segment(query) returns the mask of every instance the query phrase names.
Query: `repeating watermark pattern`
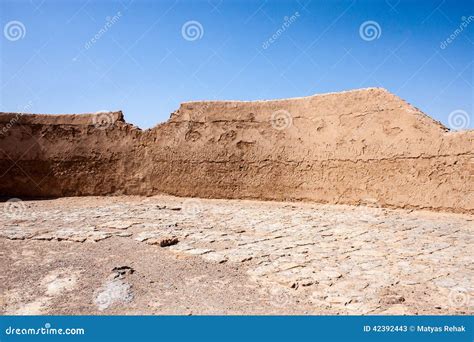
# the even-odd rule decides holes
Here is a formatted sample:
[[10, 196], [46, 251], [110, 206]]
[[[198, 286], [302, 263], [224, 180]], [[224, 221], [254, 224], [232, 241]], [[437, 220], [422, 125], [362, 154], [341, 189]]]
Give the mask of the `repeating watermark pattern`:
[[450, 305], [456, 307], [461, 307], [468, 306], [470, 302], [470, 297], [466, 290], [462, 288], [456, 288], [451, 290], [448, 296], [448, 300]]
[[449, 114], [448, 119], [449, 128], [455, 130], [461, 130], [466, 129], [469, 127], [470, 123], [470, 117], [468, 113], [466, 111], [458, 109], [453, 111]]
[[4, 35], [7, 40], [12, 41], [17, 41], [24, 38], [26, 35], [26, 28], [24, 24], [20, 21], [15, 20], [7, 23], [4, 27]]
[[194, 41], [198, 40], [202, 38], [204, 34], [204, 29], [201, 23], [197, 21], [193, 20], [192, 21], [188, 21], [184, 23], [181, 29], [181, 33], [183, 38], [188, 41]]
[[283, 23], [279, 29], [270, 36], [266, 41], [262, 43], [262, 49], [266, 49], [278, 39], [300, 16], [299, 12], [295, 12], [293, 15], [289, 16], [285, 16], [284, 19]]
[[276, 307], [285, 308], [290, 307], [292, 302], [292, 299], [288, 291], [287, 291], [283, 289], [273, 288], [270, 290], [271, 300], [271, 304]]
[[203, 206], [201, 202], [201, 200], [194, 198], [189, 198], [184, 201], [182, 205], [182, 213], [187, 216], [193, 217], [196, 216], [203, 211]]
[[324, 308], [328, 306], [328, 304], [324, 301], [325, 297], [320, 291], [313, 291], [308, 297], [309, 301], [313, 304], [317, 304], [320, 307]]
[[376, 223], [380, 221], [380, 219], [378, 216], [380, 209], [381, 211], [381, 206], [378, 200], [373, 197], [366, 196], [361, 198], [360, 205], [357, 209], [356, 213], [358, 220], [369, 223]]
[[21, 115], [22, 117], [23, 113], [16, 113], [14, 117], [11, 119], [9, 121], [5, 126], [3, 126], [0, 132], [1, 135], [6, 135], [6, 134], [11, 128], [13, 126], [17, 123]]
[[283, 130], [287, 129], [292, 126], [293, 122], [293, 120], [292, 115], [286, 110], [282, 109], [276, 111], [272, 113], [271, 119], [270, 121], [273, 128], [277, 130]]
[[359, 28], [359, 34], [362, 39], [366, 41], [372, 41], [380, 38], [382, 33], [382, 30], [380, 25], [375, 21], [370, 20], [362, 23]]
[[21, 113], [25, 113], [30, 112], [30, 111], [33, 106], [33, 102], [30, 99], [26, 105], [22, 106], [21, 105], [16, 108], [18, 108], [18, 112]]
[[95, 113], [92, 118], [92, 122], [95, 127], [99, 129], [107, 129], [113, 127], [115, 123], [114, 114], [109, 111], [103, 110]]
[[88, 41], [84, 44], [84, 49], [87, 50], [91, 48], [95, 43], [101, 39], [103, 35], [109, 31], [113, 25], [114, 25], [121, 19], [122, 15], [123, 14], [119, 11], [113, 16], [112, 17], [108, 16], [106, 17], [106, 21], [102, 28], [100, 28], [98, 32]]
[[22, 107], [20, 105], [18, 108], [18, 112], [3, 126], [0, 131], [0, 135], [6, 135], [6, 134], [19, 120], [19, 118], [27, 112], [29, 112], [33, 104], [30, 100], [27, 105]]
[[112, 269], [112, 274], [109, 276], [110, 280], [102, 286], [102, 287], [95, 291], [95, 295], [94, 302], [100, 311], [106, 310], [111, 306], [117, 303], [122, 303], [131, 301], [134, 297], [131, 289], [131, 285], [123, 281], [126, 276], [134, 273], [136, 271], [134, 269], [128, 266], [117, 266]]
[[474, 21], [474, 16], [472, 15], [468, 17], [463, 16], [461, 19], [461, 22], [457, 29], [454, 30], [445, 40], [440, 43], [440, 48], [444, 50], [445, 49], [467, 28], [472, 21]]
[[22, 200], [18, 198], [12, 198], [7, 201], [6, 202], [4, 206], [4, 212], [6, 216], [13, 219], [18, 218], [23, 216], [26, 210], [26, 206]]
[[94, 302], [100, 311], [106, 310], [111, 306], [117, 303], [125, 302], [129, 302], [133, 299], [133, 295], [131, 291], [131, 285], [119, 279], [113, 279], [106, 284], [100, 289], [95, 293], [95, 297]]

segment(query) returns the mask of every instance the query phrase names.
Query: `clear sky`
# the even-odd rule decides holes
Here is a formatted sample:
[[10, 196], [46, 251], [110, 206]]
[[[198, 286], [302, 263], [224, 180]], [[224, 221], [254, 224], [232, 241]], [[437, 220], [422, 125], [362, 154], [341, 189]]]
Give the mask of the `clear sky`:
[[0, 0], [1, 48], [1, 87], [0, 110], [41, 113], [81, 113], [123, 109], [127, 121], [146, 129], [166, 120], [183, 101], [212, 99], [251, 100], [296, 97], [368, 87], [384, 87], [448, 126], [450, 112], [463, 113], [461, 128], [474, 128], [473, 103], [474, 16], [474, 2], [458, 0], [410, 1], [401, 0], [361, 1], [221, 1], [217, 0], [185, 1], [118, 0], [114, 1]]

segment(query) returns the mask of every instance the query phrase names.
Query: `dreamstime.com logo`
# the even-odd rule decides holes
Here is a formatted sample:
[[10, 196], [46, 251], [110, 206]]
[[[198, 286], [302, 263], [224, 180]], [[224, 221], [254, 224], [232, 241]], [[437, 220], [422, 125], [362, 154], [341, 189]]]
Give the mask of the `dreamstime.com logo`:
[[99, 129], [106, 129], [111, 127], [115, 125], [114, 113], [104, 110], [95, 113], [92, 118], [92, 122], [95, 127]]
[[203, 205], [201, 201], [201, 200], [194, 198], [189, 198], [184, 201], [182, 205], [182, 213], [187, 216], [192, 217], [194, 217], [200, 214], [203, 210]]
[[291, 307], [292, 301], [293, 303], [292, 298], [287, 290], [279, 289], [272, 288], [270, 291], [271, 305], [281, 308], [286, 308]]
[[96, 304], [99, 310], [102, 311], [107, 309], [111, 306], [116, 303], [125, 302], [130, 302], [133, 298], [133, 294], [131, 291], [131, 285], [122, 281], [121, 279], [113, 279], [107, 283], [104, 287], [96, 291], [95, 295], [94, 304]]
[[33, 105], [32, 101], [29, 101], [27, 105], [18, 107], [18, 111], [14, 116], [14, 117], [10, 119], [8, 123], [5, 124], [0, 131], [1, 136], [2, 135], [6, 135], [6, 134], [19, 120], [22, 115], [26, 112], [30, 111]]
[[366, 41], [372, 41], [380, 38], [382, 33], [382, 30], [380, 25], [375, 21], [370, 20], [362, 23], [359, 28], [359, 34], [362, 39]]
[[450, 305], [454, 307], [462, 307], [469, 306], [470, 304], [470, 297], [466, 290], [462, 288], [456, 288], [451, 290], [448, 296], [448, 300]]
[[121, 19], [122, 15], [120, 11], [111, 17], [109, 16], [106, 17], [105, 24], [98, 30], [94, 36], [87, 41], [84, 45], [84, 49], [87, 50], [89, 49], [105, 35], [111, 28], [114, 25]]
[[453, 111], [449, 114], [448, 119], [449, 128], [450, 128], [454, 130], [459, 130], [466, 129], [469, 127], [470, 123], [470, 117], [468, 113], [466, 111], [458, 109], [458, 110]]
[[4, 205], [4, 213], [6, 217], [13, 219], [15, 219], [23, 216], [26, 210], [26, 206], [22, 200], [18, 198], [12, 198], [8, 200], [7, 200]]
[[472, 21], [474, 21], [474, 16], [472, 15], [468, 17], [463, 16], [461, 19], [461, 23], [460, 24], [445, 40], [440, 43], [440, 48], [444, 50], [445, 49], [465, 30]]
[[288, 128], [292, 126], [293, 122], [293, 120], [292, 115], [287, 111], [282, 109], [276, 111], [272, 113], [271, 120], [271, 124], [274, 129], [279, 130], [283, 130]]
[[44, 327], [34, 328], [17, 328], [9, 326], [5, 329], [5, 333], [7, 336], [14, 335], [85, 335], [85, 328], [53, 328], [50, 323], [45, 323]]
[[7, 23], [4, 27], [4, 35], [6, 39], [13, 42], [13, 41], [17, 41], [24, 38], [26, 35], [26, 28], [24, 24], [20, 21], [18, 21], [14, 20]]
[[187, 22], [183, 24], [181, 31], [182, 36], [185, 40], [190, 41], [194, 41], [198, 40], [202, 38], [204, 34], [204, 29], [201, 23], [197, 21], [193, 20], [191, 21], [187, 21]]
[[356, 215], [355, 219], [369, 223], [375, 223], [381, 221], [377, 214], [381, 210], [381, 206], [378, 200], [373, 197], [365, 196], [361, 198], [360, 204], [354, 214]]
[[0, 134], [5, 135], [11, 128], [12, 127], [19, 121], [20, 116], [24, 115], [22, 114], [24, 113], [16, 113], [14, 117], [4, 126], [0, 132]]
[[280, 28], [277, 29], [266, 41], [262, 43], [262, 48], [265, 49], [269, 48], [271, 44], [273, 44], [300, 16], [299, 12], [295, 12], [293, 15], [289, 16], [285, 16], [283, 20], [284, 20], [283, 23]]

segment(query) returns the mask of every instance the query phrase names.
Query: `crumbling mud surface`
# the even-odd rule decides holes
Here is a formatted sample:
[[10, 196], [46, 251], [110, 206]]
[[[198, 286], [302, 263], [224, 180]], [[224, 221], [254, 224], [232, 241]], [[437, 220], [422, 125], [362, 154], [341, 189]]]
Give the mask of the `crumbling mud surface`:
[[356, 206], [240, 200], [203, 199], [162, 196], [118, 196], [114, 197], [79, 197], [2, 203], [0, 209], [5, 215], [0, 216], [0, 313], [9, 314], [474, 314], [474, 267], [472, 257], [474, 219], [473, 215]]
[[225, 101], [184, 102], [168, 121], [149, 130], [143, 131], [125, 122], [122, 113], [103, 113], [96, 115], [23, 115], [12, 113], [0, 113], [0, 195], [7, 197], [42, 197], [98, 195], [144, 195], [167, 194], [188, 197], [290, 201], [309, 201], [334, 204], [374, 204], [389, 208], [421, 209], [474, 214], [474, 131], [452, 132], [420, 111], [384, 89], [372, 88], [339, 93], [284, 100], [247, 102]]

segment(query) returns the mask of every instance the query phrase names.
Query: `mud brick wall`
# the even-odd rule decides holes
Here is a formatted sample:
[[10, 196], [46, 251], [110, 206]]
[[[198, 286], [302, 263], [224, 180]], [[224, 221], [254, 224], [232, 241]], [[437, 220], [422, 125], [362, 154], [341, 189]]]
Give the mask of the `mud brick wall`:
[[175, 195], [217, 198], [248, 198], [268, 200], [301, 200], [337, 204], [364, 204], [398, 208], [414, 208], [444, 211], [474, 213], [474, 131], [452, 132], [417, 109], [384, 89], [372, 88], [345, 92], [282, 100], [247, 102], [233, 101], [184, 102], [168, 121], [144, 132], [125, 121], [121, 112], [77, 115], [23, 115], [16, 113], [0, 113], [0, 195], [6, 197], [38, 197], [128, 194], [145, 195], [164, 193]]

